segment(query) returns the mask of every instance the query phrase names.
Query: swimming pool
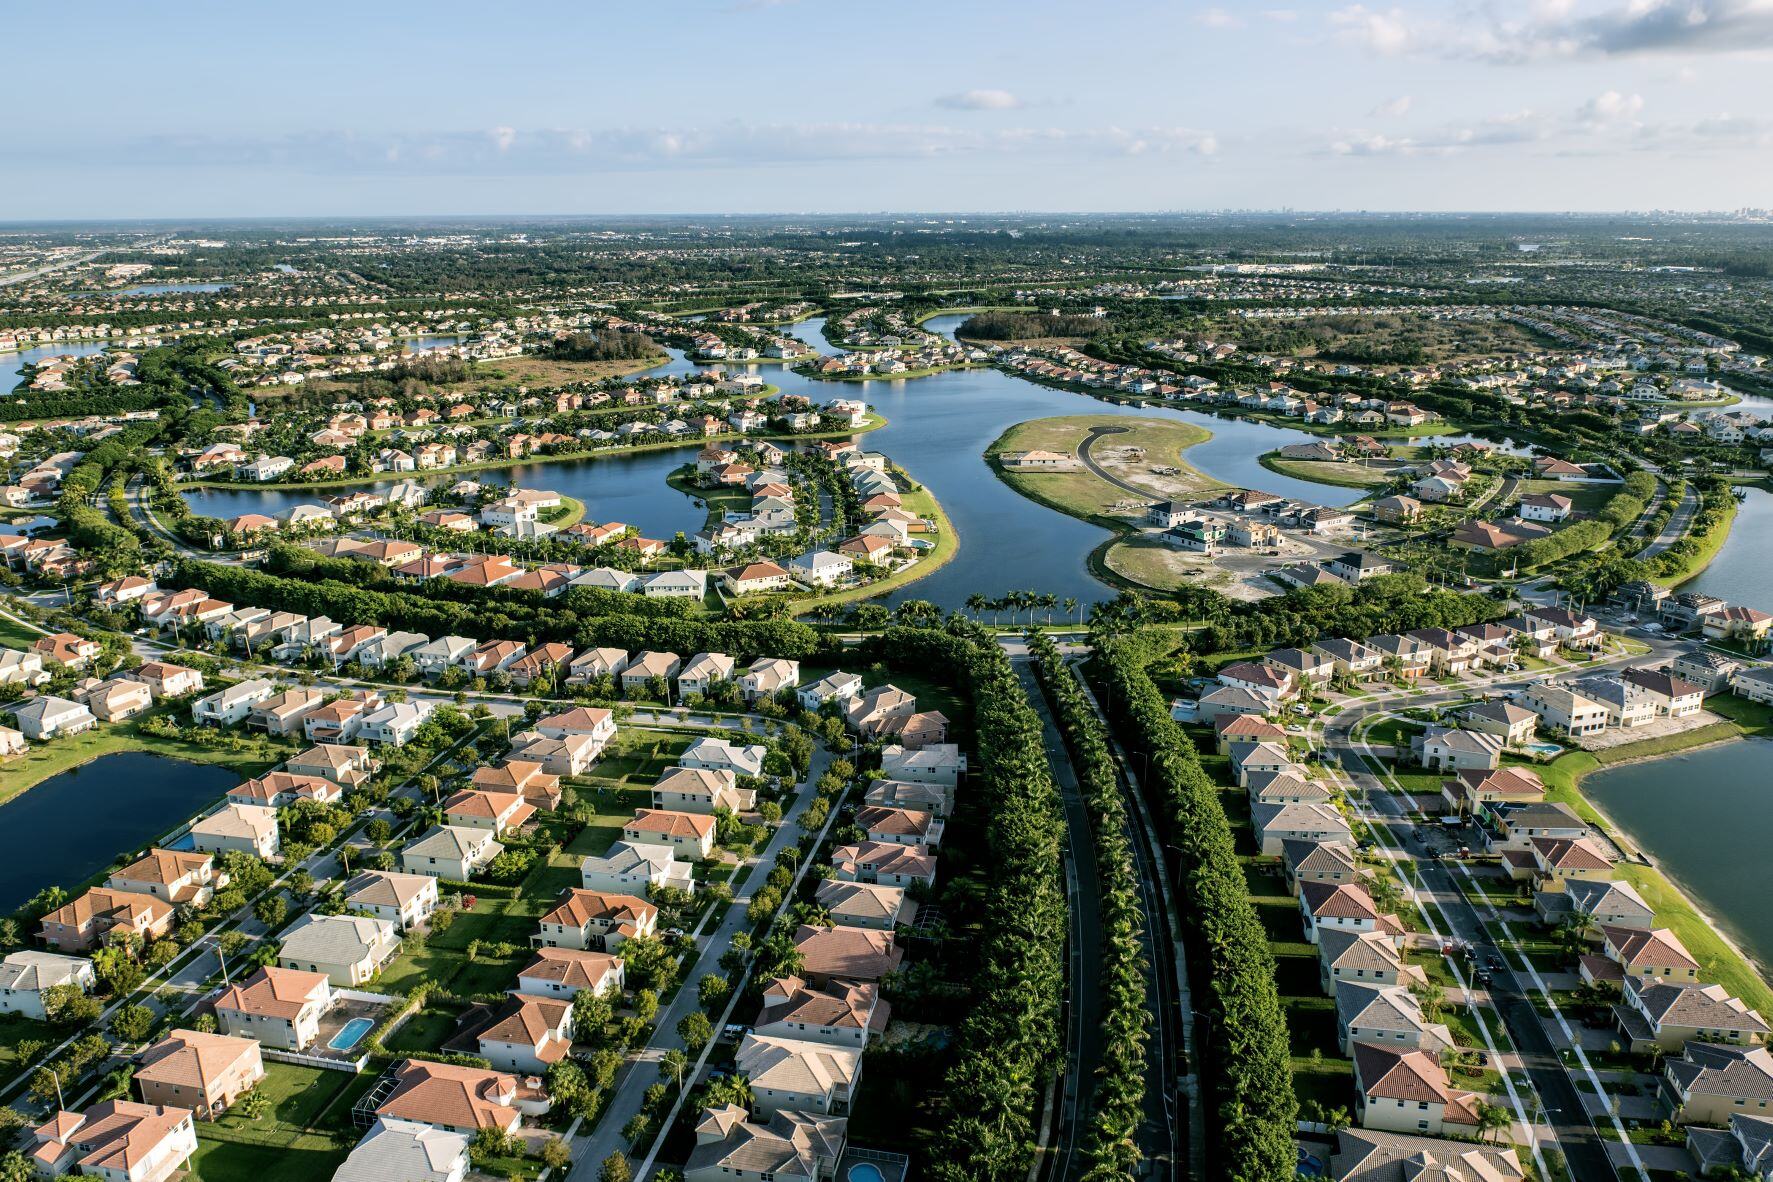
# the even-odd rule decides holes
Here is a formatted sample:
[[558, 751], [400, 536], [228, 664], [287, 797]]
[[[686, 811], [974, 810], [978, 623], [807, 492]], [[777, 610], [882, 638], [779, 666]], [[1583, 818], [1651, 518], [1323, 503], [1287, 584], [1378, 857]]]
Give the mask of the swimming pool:
[[847, 1182], [883, 1182], [884, 1176], [878, 1166], [869, 1162], [858, 1162], [850, 1165], [846, 1175]]
[[354, 1048], [369, 1032], [375, 1025], [374, 1020], [366, 1017], [360, 1017], [349, 1020], [327, 1044], [330, 1049], [337, 1051], [348, 1051]]
[[1554, 758], [1563, 752], [1563, 746], [1558, 743], [1540, 740], [1521, 744], [1524, 750], [1536, 757], [1543, 758]]

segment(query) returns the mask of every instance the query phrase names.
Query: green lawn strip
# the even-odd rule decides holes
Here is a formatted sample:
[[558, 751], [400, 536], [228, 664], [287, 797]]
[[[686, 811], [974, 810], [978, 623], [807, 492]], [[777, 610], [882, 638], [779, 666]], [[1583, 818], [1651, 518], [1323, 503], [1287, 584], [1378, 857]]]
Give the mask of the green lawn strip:
[[1729, 536], [1737, 510], [1737, 503], [1734, 498], [1727, 498], [1722, 514], [1711, 530], [1702, 535], [1688, 535], [1697, 537], [1698, 545], [1675, 572], [1654, 576], [1652, 581], [1661, 585], [1673, 587], [1695, 578], [1715, 559]]
[[1368, 468], [1351, 462], [1288, 459], [1270, 451], [1257, 458], [1261, 466], [1282, 475], [1310, 482], [1343, 487], [1369, 489], [1388, 484], [1397, 470]]
[[313, 1182], [331, 1177], [350, 1152], [349, 1146], [307, 1147], [297, 1148], [277, 1145], [217, 1140], [200, 1125], [198, 1147], [189, 1164], [193, 1177], [200, 1179], [249, 1179], [253, 1182]]
[[248, 779], [298, 751], [293, 744], [239, 731], [228, 732], [212, 745], [144, 733], [138, 728], [139, 719], [118, 723], [103, 723], [81, 734], [54, 738], [45, 743], [32, 744], [25, 754], [0, 763], [0, 803], [54, 776], [108, 754], [129, 751], [141, 751], [190, 762], [223, 766]]
[[1616, 869], [1616, 875], [1636, 888], [1655, 912], [1657, 925], [1671, 929], [1701, 965], [1700, 980], [1720, 984], [1760, 1014], [1773, 1013], [1773, 990], [1751, 964], [1729, 946], [1722, 936], [1698, 913], [1679, 890], [1656, 869], [1622, 862]]

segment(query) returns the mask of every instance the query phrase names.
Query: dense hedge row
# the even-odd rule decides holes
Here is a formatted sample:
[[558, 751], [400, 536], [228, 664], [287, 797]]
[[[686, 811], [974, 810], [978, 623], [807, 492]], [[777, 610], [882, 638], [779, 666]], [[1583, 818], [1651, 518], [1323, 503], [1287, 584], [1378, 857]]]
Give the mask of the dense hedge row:
[[1104, 1050], [1094, 1089], [1083, 1178], [1097, 1182], [1135, 1176], [1141, 1154], [1135, 1139], [1146, 1093], [1147, 994], [1141, 935], [1145, 924], [1117, 768], [1109, 749], [1104, 727], [1051, 639], [1039, 633], [1032, 645], [1037, 668], [1066, 739], [1084, 802], [1089, 812], [1101, 902], [1102, 960], [1100, 967]]
[[583, 614], [574, 606], [578, 592], [528, 605], [501, 602], [469, 603], [440, 600], [409, 592], [371, 590], [332, 579], [286, 578], [233, 565], [186, 559], [161, 583], [173, 587], [200, 586], [216, 598], [239, 605], [326, 616], [342, 624], [378, 624], [393, 630], [411, 630], [435, 637], [453, 634], [479, 639], [518, 639], [530, 644], [562, 640], [582, 647], [605, 645], [634, 650], [653, 649], [683, 653], [718, 650], [743, 660], [766, 656], [805, 660], [827, 653], [830, 644], [813, 628], [790, 621], [729, 621], [710, 619], [661, 619], [622, 614]]
[[1102, 643], [1098, 657], [1117, 725], [1125, 729], [1129, 741], [1150, 756], [1146, 790], [1157, 794], [1170, 842], [1181, 852], [1178, 885], [1191, 958], [1196, 1015], [1206, 1019], [1203, 1070], [1210, 1126], [1209, 1155], [1218, 1155], [1213, 1175], [1241, 1182], [1281, 1182], [1295, 1178], [1297, 1105], [1291, 1083], [1288, 1031], [1276, 984], [1276, 967], [1264, 928], [1251, 904], [1230, 825], [1192, 743], [1169, 716], [1168, 704], [1144, 670], [1144, 657], [1130, 638], [1111, 638]]
[[1067, 915], [1061, 872], [1063, 817], [1043, 746], [1042, 728], [1002, 650], [994, 643], [932, 630], [894, 628], [860, 652], [959, 686], [972, 697], [978, 758], [966, 792], [982, 800], [989, 864], [979, 882], [979, 945], [970, 952], [973, 1005], [956, 1029], [953, 1063], [931, 1103], [933, 1119], [926, 1169], [936, 1182], [1020, 1182], [1028, 1176], [1040, 1099], [1061, 1045], [1059, 1009], [1063, 986]]
[[1549, 535], [1526, 542], [1515, 548], [1513, 555], [1522, 569], [1536, 568], [1572, 555], [1598, 549], [1616, 533], [1628, 527], [1643, 514], [1656, 490], [1656, 478], [1645, 470], [1628, 474], [1621, 487], [1593, 517], [1562, 528]]

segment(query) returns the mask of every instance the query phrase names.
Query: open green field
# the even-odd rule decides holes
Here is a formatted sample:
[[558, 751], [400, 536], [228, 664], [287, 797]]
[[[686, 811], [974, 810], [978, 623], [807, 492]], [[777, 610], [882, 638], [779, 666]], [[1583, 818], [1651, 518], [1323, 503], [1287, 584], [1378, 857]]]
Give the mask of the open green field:
[[1372, 488], [1386, 485], [1395, 473], [1389, 470], [1364, 466], [1352, 462], [1290, 459], [1274, 453], [1267, 453], [1258, 458], [1263, 467], [1280, 474], [1312, 482], [1351, 488]]
[[[1185, 464], [1184, 450], [1211, 437], [1211, 432], [1193, 424], [1168, 420], [1102, 415], [1077, 415], [1033, 420], [1013, 426], [987, 447], [985, 454], [1003, 480], [1027, 497], [1065, 513], [1112, 527], [1124, 526], [1125, 518], [1110, 512], [1117, 503], [1147, 499], [1180, 499], [1200, 495], [1224, 487]], [[1114, 434], [1099, 436], [1090, 453], [1107, 471], [1141, 491], [1134, 493], [1089, 471], [1025, 472], [1003, 468], [998, 458], [1006, 452], [1045, 450], [1076, 457], [1083, 441], [1098, 427], [1122, 428]], [[1122, 463], [1115, 454], [1126, 447], [1144, 448], [1143, 460]], [[1179, 470], [1176, 476], [1161, 476], [1149, 471], [1160, 466]]]

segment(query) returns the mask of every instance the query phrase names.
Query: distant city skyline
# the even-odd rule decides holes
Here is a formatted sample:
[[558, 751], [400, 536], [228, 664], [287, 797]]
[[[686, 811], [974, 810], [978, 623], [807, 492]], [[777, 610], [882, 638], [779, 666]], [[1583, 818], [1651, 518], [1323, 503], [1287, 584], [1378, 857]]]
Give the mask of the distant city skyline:
[[506, 10], [462, 3], [306, 4], [299, 11], [198, 1], [169, 7], [103, 1], [79, 7], [24, 0], [7, 11], [13, 53], [0, 96], [22, 124], [0, 185], [0, 220], [167, 218], [1149, 210], [1714, 211], [1773, 205], [1773, 0], [1516, 0], [1237, 6], [1128, 0], [867, 6], [819, 0], [684, 0], [628, 7], [539, 3]]

